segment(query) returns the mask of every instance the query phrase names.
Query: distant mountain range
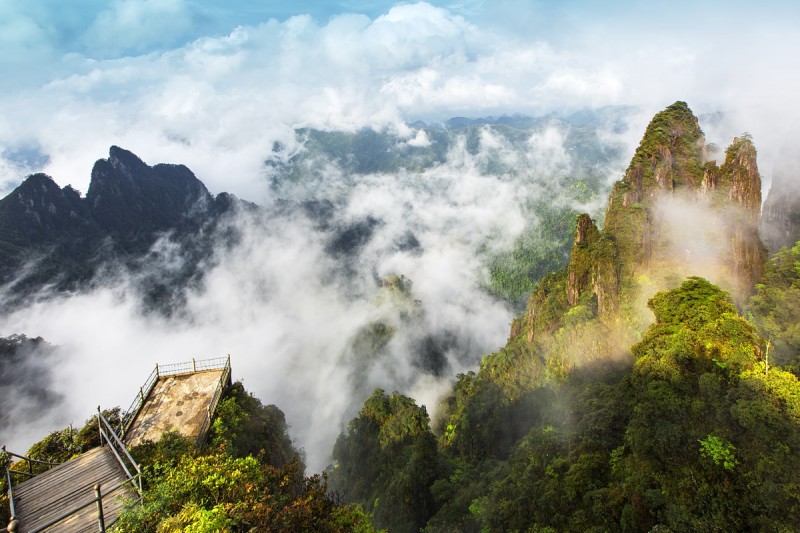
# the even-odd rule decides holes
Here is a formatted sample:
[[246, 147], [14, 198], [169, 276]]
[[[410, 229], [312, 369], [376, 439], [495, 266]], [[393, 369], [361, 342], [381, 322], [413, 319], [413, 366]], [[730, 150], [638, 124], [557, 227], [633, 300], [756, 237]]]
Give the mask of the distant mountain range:
[[[231, 195], [223, 193], [213, 197], [189, 169], [182, 165], [159, 164], [152, 167], [127, 150], [112, 145], [107, 159], [97, 160], [92, 171], [90, 187], [85, 197], [69, 186], [61, 188], [46, 174], [33, 174], [0, 202], [0, 283], [13, 283], [10, 294], [21, 297], [44, 286], [50, 286], [58, 290], [71, 290], [92, 279], [100, 267], [110, 261], [126, 262], [147, 252], [161, 234], [168, 232], [199, 254], [203, 252], [203, 243], [191, 238], [200, 228], [212, 225], [240, 201]], [[193, 274], [191, 266], [177, 275], [187, 278]]]
[[[145, 299], [154, 304], [179, 297], [180, 288], [201, 278], [198, 262], [211, 256], [211, 241], [197, 236], [212, 234], [221, 218], [237, 209], [264, 209], [224, 192], [213, 197], [193, 172], [184, 165], [166, 164], [147, 165], [132, 152], [112, 145], [108, 158], [98, 160], [92, 169], [90, 186], [85, 196], [69, 186], [61, 188], [46, 174], [32, 174], [0, 202], [0, 286], [5, 286], [8, 307], [43, 287], [71, 291], [87, 284], [111, 264], [135, 270], [142, 264], [139, 260], [163, 234], [180, 244], [187, 260], [178, 271], [148, 278], [144, 288]], [[423, 172], [446, 163], [461, 141], [468, 155], [486, 151], [488, 155], [476, 158], [483, 173], [509, 179], [537, 182], [557, 196], [567, 189], [576, 203], [606, 194], [608, 165], [620, 156], [619, 147], [600, 141], [599, 131], [622, 131], [631, 108], [611, 107], [598, 110], [584, 110], [565, 116], [553, 114], [535, 118], [519, 114], [477, 118], [454, 117], [442, 124], [415, 123], [410, 126], [419, 128], [414, 142], [391, 133], [366, 129], [353, 133], [301, 129], [296, 132], [303, 149], [290, 152], [277, 142], [265, 161], [266, 175], [275, 200], [270, 210], [298, 209], [313, 221], [316, 228], [329, 234], [328, 252], [340, 258], [354, 252], [369, 240], [380, 220], [372, 217], [344, 223], [333, 220], [345, 201], [337, 192], [346, 191], [354, 184], [348, 176], [401, 172]], [[487, 258], [494, 276], [502, 277], [492, 280], [490, 289], [512, 301], [523, 301], [537, 279], [549, 270], [566, 264], [570, 242], [555, 231], [519, 242], [515, 256]], [[794, 242], [800, 228], [800, 210], [789, 191], [775, 190], [766, 200], [761, 231], [771, 250]], [[530, 149], [530, 138], [552, 126], [564, 132], [563, 145], [570, 158], [570, 168], [557, 170], [555, 175], [540, 175], [522, 158]], [[543, 202], [522, 201], [531, 216], [568, 221], [572, 229], [577, 212], [562, 207], [543, 217], [542, 213], [554, 207]], [[505, 145], [493, 151], [484, 145], [486, 131]], [[397, 246], [420, 246], [416, 236], [409, 231]], [[342, 172], [337, 186], [331, 186], [330, 165]], [[517, 156], [508, 159], [509, 149]]]
[[[619, 148], [599, 140], [598, 131], [622, 127], [627, 108], [610, 108], [598, 111], [584, 111], [565, 117], [550, 115], [537, 118], [519, 115], [471, 119], [453, 118], [445, 124], [418, 124], [418, 143], [400, 138], [397, 134], [366, 129], [353, 133], [300, 129], [296, 133], [303, 149], [290, 152], [277, 142], [264, 164], [274, 203], [261, 208], [225, 192], [213, 197], [195, 174], [184, 165], [166, 164], [147, 165], [134, 153], [113, 145], [107, 158], [98, 160], [91, 171], [91, 182], [85, 197], [69, 186], [61, 188], [46, 174], [32, 174], [0, 202], [0, 286], [5, 286], [6, 303], [9, 308], [44, 287], [58, 291], [75, 290], [92, 283], [98, 275], [119, 266], [134, 271], [143, 267], [141, 259], [164, 234], [181, 246], [186, 262], [178, 271], [148, 277], [142, 288], [148, 304], [177, 303], [181, 288], [202, 278], [197, 262], [211, 257], [211, 239], [197, 237], [212, 235], [222, 217], [238, 209], [259, 209], [274, 213], [297, 209], [312, 221], [315, 228], [327, 235], [329, 252], [340, 259], [359, 250], [381, 222], [373, 217], [352, 221], [336, 221], [336, 213], [343, 208], [354, 182], [351, 176], [400, 172], [423, 172], [448, 163], [454, 150], [462, 149], [480, 165], [479, 172], [505, 179], [532, 181], [553, 189], [553, 196], [563, 196], [562, 189], [571, 188], [572, 201], [583, 202], [604, 192], [606, 167], [619, 155]], [[565, 261], [569, 245], [567, 238], [536, 237], [536, 252], [531, 252], [532, 243], [520, 243], [517, 255], [528, 259], [487, 258], [503, 276], [513, 270], [513, 288], [498, 291], [513, 301], [522, 301], [540, 274]], [[541, 172], [524, 159], [531, 150], [530, 137], [550, 127], [563, 131], [570, 167], [552, 175]], [[519, 199], [530, 215], [554, 209], [545, 198], [536, 204]], [[562, 205], [547, 217], [573, 223], [575, 212]], [[418, 238], [410, 231], [398, 238], [398, 247], [419, 247]], [[500, 148], [486, 147], [486, 134], [503, 144]], [[330, 174], [333, 167], [340, 174], [334, 179]], [[517, 154], [506, 162], [509, 153]]]

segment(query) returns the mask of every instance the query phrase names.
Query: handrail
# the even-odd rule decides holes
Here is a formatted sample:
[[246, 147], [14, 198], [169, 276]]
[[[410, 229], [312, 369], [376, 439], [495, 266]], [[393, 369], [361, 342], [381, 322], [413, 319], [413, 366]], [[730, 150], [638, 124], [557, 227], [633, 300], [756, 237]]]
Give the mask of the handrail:
[[[102, 498], [112, 493], [127, 483], [142, 497], [142, 476], [140, 467], [133, 458], [121, 440], [114, 431], [110, 423], [102, 413], [98, 405], [98, 426], [101, 439], [101, 447], [105, 440], [125, 474], [125, 479], [119, 482], [111, 489], [101, 493], [99, 484], [95, 486], [95, 498], [71, 509], [54, 518], [45, 524], [29, 531], [26, 533], [38, 533], [50, 527], [93, 504], [98, 504], [98, 523], [103, 524]], [[7, 467], [6, 472], [8, 485], [9, 503], [12, 520], [16, 518], [16, 510], [14, 505], [11, 472], [19, 473], [27, 475], [33, 475], [26, 472], [15, 472]], [[118, 449], [122, 451], [137, 474], [132, 474], [125, 462], [119, 454]], [[3, 451], [11, 455], [27, 460], [28, 458], [12, 452], [7, 452], [3, 446]], [[58, 464], [37, 460], [31, 460], [36, 462], [51, 465]], [[101, 531], [105, 530], [101, 525]]]
[[36, 474], [32, 473], [23, 471], [16, 470], [10, 469], [12, 468], [7, 468], [7, 472], [9, 472], [13, 474], [16, 474], [25, 476], [30, 477], [34, 477], [39, 474]]
[[231, 367], [230, 366], [230, 354], [228, 354], [223, 371], [212, 398], [206, 411], [206, 416], [198, 434], [196, 445], [200, 446], [205, 439], [207, 431], [210, 429], [211, 419], [221, 396], [224, 388], [230, 380]]
[[13, 452], [7, 450], [5, 444], [2, 447], [2, 452], [10, 457], [15, 457], [26, 461], [28, 466], [28, 472], [15, 470], [11, 468], [10, 464], [6, 467], [7, 489], [9, 500], [10, 517], [12, 521], [16, 518], [16, 511], [14, 502], [12, 473], [29, 477], [34, 477], [38, 474], [33, 473], [33, 463], [45, 465], [49, 468], [53, 466], [57, 466], [60, 463], [56, 463], [35, 459]]
[[119, 437], [113, 430], [111, 425], [99, 409], [98, 405], [98, 413], [100, 418], [106, 426], [110, 431], [115, 443], [116, 443], [125, 454], [129, 461], [133, 464], [137, 471], [137, 473], [141, 473], [140, 469], [133, 458], [128, 451], [123, 442]]
[[159, 366], [157, 363], [154, 369], [145, 381], [144, 385], [140, 387], [139, 392], [127, 410], [122, 413], [120, 417], [119, 432], [123, 436], [133, 419], [143, 405], [145, 400], [158, 380], [159, 374]]
[[[98, 406], [98, 420], [99, 430], [101, 437], [101, 446], [104, 437], [117, 461], [124, 471], [128, 480], [131, 481], [138, 477], [137, 487], [137, 491], [141, 497], [142, 495], [141, 470], [139, 466], [130, 454], [125, 445], [119, 437], [114, 431], [110, 423], [101, 412], [100, 406]], [[136, 472], [134, 476], [130, 471], [117, 450], [122, 451]], [[103, 424], [107, 428], [114, 440], [109, 438], [108, 434], [103, 428]]]
[[61, 463], [56, 463], [35, 459], [22, 455], [6, 450], [5, 444], [2, 448], [2, 452], [7, 454], [24, 460], [30, 463], [34, 463], [43, 464], [51, 466], [56, 466]]
[[11, 475], [8, 469], [6, 470], [8, 489], [8, 491], [10, 512], [10, 516], [12, 520], [16, 517], [15, 506], [14, 504]]
[[109, 447], [112, 452], [117, 460], [117, 461], [122, 468], [126, 475], [126, 479], [130, 480], [134, 478], [127, 467], [114, 446], [110, 444], [110, 442], [105, 431], [101, 429], [100, 432], [106, 439], [109, 443]]

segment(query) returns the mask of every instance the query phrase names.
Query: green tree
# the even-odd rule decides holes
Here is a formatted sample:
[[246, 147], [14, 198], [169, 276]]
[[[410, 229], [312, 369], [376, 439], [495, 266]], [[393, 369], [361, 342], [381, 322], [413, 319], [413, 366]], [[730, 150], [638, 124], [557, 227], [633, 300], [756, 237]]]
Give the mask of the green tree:
[[273, 405], [264, 406], [260, 400], [245, 390], [241, 382], [235, 382], [225, 393], [216, 410], [209, 437], [210, 447], [218, 447], [225, 444], [235, 457], [244, 457], [250, 455], [259, 456], [268, 464], [279, 467], [292, 461], [301, 461], [301, 455], [294, 447], [288, 433], [289, 428], [283, 412], [277, 407]]
[[435, 512], [435, 502], [430, 488], [439, 475], [440, 463], [435, 440], [429, 426], [429, 418], [424, 407], [419, 407], [408, 397], [395, 393], [390, 396], [378, 388], [365, 403], [358, 416], [349, 423], [347, 431], [338, 437], [332, 455], [337, 462], [331, 475], [332, 488], [347, 502], [358, 502], [368, 512], [372, 513], [377, 527], [387, 527], [392, 531], [419, 531]]

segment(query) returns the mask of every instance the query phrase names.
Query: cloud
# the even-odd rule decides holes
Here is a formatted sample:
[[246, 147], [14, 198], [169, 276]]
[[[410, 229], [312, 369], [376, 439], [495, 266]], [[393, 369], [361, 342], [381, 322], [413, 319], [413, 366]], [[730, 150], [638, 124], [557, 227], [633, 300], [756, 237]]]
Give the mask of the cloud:
[[[404, 121], [520, 112], [531, 114], [613, 104], [639, 105], [644, 120], [675, 100], [684, 99], [699, 113], [721, 110], [731, 115], [731, 130], [720, 138], [750, 130], [765, 159], [771, 157], [775, 137], [793, 132], [792, 97], [800, 87], [788, 66], [800, 44], [789, 23], [796, 10], [772, 6], [776, 19], [760, 11], [748, 20], [727, 10], [707, 19], [709, 11], [612, 9], [606, 14], [577, 1], [556, 7], [514, 2], [453, 4], [445, 7], [424, 3], [394, 5], [378, 15], [339, 13], [322, 19], [316, 3], [297, 7], [316, 14], [257, 20], [221, 30], [222, 21], [244, 21], [238, 11], [210, 3], [203, 8], [185, 1], [122, 0], [105, 5], [85, 1], [81, 17], [62, 7], [64, 23], [55, 20], [55, 9], [12, 8], [8, 32], [0, 32], [12, 53], [4, 55], [8, 79], [32, 77], [38, 83], [6, 87], [0, 105], [0, 145], [5, 153], [39, 147], [50, 159], [43, 170], [85, 192], [88, 178], [84, 170], [112, 143], [132, 148], [146, 160], [180, 161], [195, 169], [214, 192], [227, 191], [258, 201], [266, 195], [260, 177], [261, 163], [275, 140], [286, 142], [295, 126], [353, 131], [363, 127], [404, 129]], [[511, 18], [529, 22], [528, 32], [515, 31]], [[656, 17], [661, 22], [642, 25], [642, 17]], [[2, 183], [23, 178], [3, 174]]]
[[121, 52], [139, 52], [151, 49], [155, 46], [170, 46], [182, 40], [192, 27], [191, 13], [185, 0], [116, 0], [100, 13], [83, 36], [88, 49], [94, 57], [115, 57]]
[[[354, 131], [367, 127], [397, 132], [410, 148], [432, 141], [405, 122], [519, 112], [533, 115], [615, 104], [637, 105], [627, 133], [608, 132], [603, 139], [623, 139], [631, 155], [652, 115], [677, 99], [686, 100], [696, 112], [725, 111], [725, 120], [702, 122], [710, 140], [724, 146], [740, 131], [750, 131], [759, 150], [759, 167], [767, 173], [800, 122], [794, 101], [800, 84], [792, 67], [799, 45], [796, 8], [768, 1], [750, 9], [741, 3], [710, 7], [681, 3], [670, 9], [630, 2], [599, 7], [585, 2], [535, 3], [518, 1], [358, 5], [340, 13], [310, 1], [289, 12], [225, 7], [222, 2], [123, 0], [86, 2], [2, 2], [0, 15], [0, 190], [8, 191], [28, 173], [42, 170], [86, 193], [92, 163], [114, 143], [135, 152], [148, 162], [186, 163], [214, 193], [226, 191], [269, 206], [275, 200], [264, 164], [277, 140], [290, 151], [303, 149], [293, 130], [299, 127]], [[418, 173], [348, 177], [327, 160], [325, 178], [285, 192], [290, 199], [314, 197], [337, 200], [337, 224], [357, 223], [371, 216], [379, 221], [354, 263], [342, 265], [325, 251], [330, 236], [300, 215], [234, 221], [244, 240], [209, 267], [204, 288], [188, 295], [189, 321], [165, 322], [141, 315], [133, 280], [123, 278], [93, 293], [70, 295], [35, 305], [3, 321], [3, 331], [40, 335], [60, 346], [70, 370], [61, 374], [60, 391], [92, 390], [93, 399], [68, 395], [67, 408], [80, 421], [99, 402], [124, 405], [154, 363], [232, 353], [235, 371], [260, 397], [285, 409], [296, 436], [310, 451], [310, 464], [323, 464], [325, 448], [357, 401], [337, 392], [352, 386], [352, 369], [346, 366], [348, 345], [366, 321], [398, 318], [375, 302], [381, 289], [374, 278], [401, 273], [413, 280], [413, 295], [423, 303], [420, 332], [449, 333], [459, 340], [444, 351], [454, 373], [504, 342], [511, 312], [486, 298], [479, 285], [482, 266], [475, 256], [479, 244], [506, 250], [528, 221], [518, 202], [543, 193], [542, 184], [508, 179], [509, 168], [541, 178], [571, 168], [565, 131], [550, 127], [529, 138], [526, 151], [512, 149], [488, 129], [480, 132], [481, 152], [471, 153], [465, 141], [453, 145], [444, 165]], [[391, 341], [368, 375], [365, 386], [382, 383], [429, 398], [446, 385], [439, 378], [409, 371], [409, 348], [420, 339], [407, 334]], [[409, 230], [424, 250], [418, 256], [393, 246]], [[111, 361], [122, 377], [113, 383], [86, 369], [105, 368]], [[507, 172], [502, 179], [485, 171], [488, 156]]]
[[[310, 469], [325, 468], [335, 438], [375, 387], [412, 394], [433, 413], [455, 375], [474, 368], [481, 356], [504, 345], [513, 313], [507, 305], [489, 296], [484, 287], [487, 255], [511, 250], [517, 238], [534, 225], [528, 206], [542, 195], [546, 183], [551, 201], [567, 197], [552, 173], [568, 175], [575, 162], [564, 146], [566, 131], [551, 124], [521, 138], [488, 127], [478, 128], [476, 143], [468, 146], [466, 133], [454, 133], [443, 161], [419, 171], [400, 170], [392, 173], [352, 174], [322, 156], [307, 165], [321, 171], [299, 180], [286, 179], [275, 189], [287, 202], [269, 203], [263, 213], [241, 213], [226, 221], [217, 233], [200, 235], [214, 244], [214, 256], [203, 260], [204, 280], [184, 290], [186, 308], [169, 318], [142, 312], [141, 281], [166, 279], [184, 266], [186, 252], [167, 235], [157, 242], [135, 272], [113, 267], [95, 282], [96, 289], [82, 293], [42, 296], [25, 308], [0, 318], [0, 335], [16, 332], [39, 335], [57, 346], [60, 369], [52, 389], [65, 397], [61, 411], [31, 427], [31, 434], [44, 434], [70, 422], [78, 424], [97, 406], [127, 405], [154, 365], [231, 354], [234, 376], [266, 403], [274, 403], [286, 412], [293, 438], [306, 450]], [[370, 325], [380, 323], [392, 332], [383, 346], [369, 337]], [[405, 294], [385, 285], [394, 276], [403, 276], [409, 286]], [[301, 201], [330, 202], [331, 210], [315, 213]], [[9, 434], [0, 436], [16, 449], [31, 444]], [[398, 146], [425, 137], [418, 132], [413, 136], [394, 136]], [[358, 227], [365, 238], [347, 240], [343, 235]], [[303, 152], [300, 138], [286, 151]], [[335, 242], [347, 248], [346, 254], [336, 251]]]

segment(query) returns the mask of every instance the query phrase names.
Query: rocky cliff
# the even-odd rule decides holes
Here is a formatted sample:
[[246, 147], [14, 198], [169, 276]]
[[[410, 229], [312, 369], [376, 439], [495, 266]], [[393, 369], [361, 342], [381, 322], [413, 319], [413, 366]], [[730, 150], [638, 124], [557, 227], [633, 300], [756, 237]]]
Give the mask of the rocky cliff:
[[[14, 280], [11, 293], [19, 298], [46, 285], [71, 290], [93, 277], [99, 266], [109, 260], [126, 261], [146, 252], [161, 235], [169, 232], [176, 239], [189, 242], [189, 253], [193, 249], [199, 250], [205, 245], [193, 238], [201, 227], [215, 223], [219, 217], [237, 203], [236, 199], [224, 193], [214, 199], [199, 179], [185, 166], [162, 164], [149, 166], [133, 153], [112, 145], [107, 159], [98, 160], [93, 167], [89, 189], [85, 198], [69, 186], [61, 188], [46, 174], [33, 174], [0, 202], [0, 286]], [[198, 260], [204, 253], [197, 252]]]
[[790, 169], [778, 169], [775, 174], [767, 197], [763, 205], [760, 232], [763, 240], [770, 252], [775, 252], [785, 246], [793, 246], [800, 238], [800, 192], [789, 178], [794, 174]]
[[649, 125], [622, 180], [616, 183], [610, 194], [603, 232], [586, 229], [590, 223], [585, 216], [581, 216], [568, 271], [568, 302], [574, 306], [586, 290], [597, 296], [599, 316], [606, 316], [618, 308], [619, 299], [632, 300], [635, 281], [643, 276], [661, 285], [666, 278], [696, 274], [693, 269], [700, 268], [705, 276], [715, 271], [718, 281], [732, 290], [741, 298], [747, 297], [762, 274], [766, 254], [758, 236], [761, 199], [761, 182], [756, 160], [756, 151], [749, 136], [736, 137], [726, 153], [725, 163], [718, 167], [715, 161], [708, 161], [704, 136], [695, 117], [685, 103], [677, 102], [655, 116]]
[[[697, 119], [685, 103], [677, 102], [654, 116], [623, 177], [612, 189], [602, 231], [586, 213], [578, 217], [569, 263], [564, 274], [555, 274], [532, 294], [526, 313], [512, 325], [510, 344], [521, 338], [526, 344], [557, 352], [562, 360], [575, 359], [578, 353], [602, 353], [585, 345], [579, 335], [565, 344], [566, 333], [578, 316], [599, 321], [596, 327], [608, 338], [617, 338], [622, 345], [628, 345], [640, 335], [651, 318], [644, 304], [657, 290], [672, 288], [687, 276], [702, 275], [730, 290], [741, 302], [750, 294], [763, 273], [766, 251], [759, 238], [761, 187], [755, 148], [749, 136], [744, 135], [733, 140], [722, 165], [708, 160], [705, 139]], [[613, 342], [605, 345], [613, 351]], [[596, 344], [592, 338], [585, 343]]]

